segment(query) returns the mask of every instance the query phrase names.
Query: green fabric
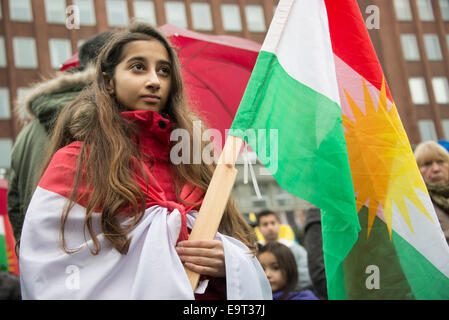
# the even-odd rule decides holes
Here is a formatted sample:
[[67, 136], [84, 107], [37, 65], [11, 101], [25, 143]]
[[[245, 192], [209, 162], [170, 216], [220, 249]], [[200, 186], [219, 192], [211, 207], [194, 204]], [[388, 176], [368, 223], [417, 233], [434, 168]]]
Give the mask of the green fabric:
[[[356, 241], [360, 227], [356, 212], [355, 199], [342, 124], [341, 111], [337, 103], [318, 93], [289, 76], [279, 63], [275, 55], [261, 51], [246, 90], [231, 128], [230, 134], [244, 138], [262, 161], [281, 187], [293, 194], [314, 204], [322, 210], [323, 240], [326, 275], [328, 282], [328, 295], [330, 299], [345, 299], [342, 263]], [[277, 130], [279, 145], [267, 137], [270, 129]], [[249, 128], [256, 129], [257, 140], [247, 136], [250, 132], [244, 132]], [[266, 129], [266, 133], [257, 129]], [[271, 164], [266, 160], [271, 158]]]
[[[358, 212], [362, 229], [358, 240], [344, 262], [345, 280], [349, 299], [360, 299], [407, 300], [411, 299], [426, 300], [449, 299], [449, 278], [442, 273], [409, 243], [393, 230], [391, 242], [386, 224], [376, 216], [371, 231], [369, 238], [367, 238], [368, 218], [368, 210], [365, 206]], [[379, 289], [367, 288], [366, 281], [371, 273], [366, 271], [368, 266], [378, 267]]]
[[[6, 245], [5, 236], [0, 234], [0, 271], [8, 271], [7, 248], [6, 247]], [[1, 216], [0, 219], [2, 219]], [[0, 223], [4, 223], [2, 222], [0, 222]]]

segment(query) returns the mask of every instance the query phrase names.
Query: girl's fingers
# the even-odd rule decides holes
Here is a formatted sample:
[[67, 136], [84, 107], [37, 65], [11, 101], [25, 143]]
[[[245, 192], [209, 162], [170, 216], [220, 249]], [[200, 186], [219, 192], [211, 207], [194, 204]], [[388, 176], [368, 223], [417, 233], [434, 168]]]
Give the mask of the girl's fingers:
[[218, 240], [185, 240], [178, 243], [178, 246], [183, 247], [187, 247], [206, 248], [223, 247], [222, 242]]
[[194, 248], [180, 247], [176, 247], [176, 250], [179, 255], [192, 256], [208, 257], [215, 258], [220, 258], [224, 259], [224, 254], [223, 250], [213, 248], [209, 249], [201, 248]]
[[216, 259], [204, 257], [192, 256], [180, 256], [181, 261], [185, 263], [189, 263], [194, 264], [200, 266], [215, 268], [221, 268], [222, 266], [222, 262], [220, 259]]

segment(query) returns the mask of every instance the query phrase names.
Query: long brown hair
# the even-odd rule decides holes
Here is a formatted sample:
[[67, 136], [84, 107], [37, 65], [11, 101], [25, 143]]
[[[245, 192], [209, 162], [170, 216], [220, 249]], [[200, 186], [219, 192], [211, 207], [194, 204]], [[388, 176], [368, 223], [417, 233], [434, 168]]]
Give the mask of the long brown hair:
[[[108, 80], [113, 78], [115, 68], [122, 59], [124, 46], [132, 41], [143, 40], [159, 40], [167, 50], [172, 67], [171, 76], [171, 89], [169, 98], [163, 111], [168, 114], [175, 128], [182, 128], [189, 132], [191, 147], [194, 139], [199, 139], [203, 149], [206, 144], [200, 137], [194, 137], [193, 122], [198, 119], [187, 106], [180, 66], [175, 50], [161, 33], [150, 25], [143, 23], [133, 23], [124, 32], [118, 32], [100, 53], [96, 66], [96, 78], [93, 84], [82, 92], [78, 98], [65, 108], [59, 117], [53, 132], [49, 152], [42, 171], [42, 174], [56, 151], [74, 141], [82, 141], [71, 195], [61, 217], [61, 234], [63, 247], [66, 252], [73, 252], [67, 248], [64, 236], [64, 227], [70, 210], [79, 198], [78, 189], [82, 181], [92, 190], [87, 201], [84, 232], [87, 229], [94, 244], [94, 250], [89, 249], [94, 254], [98, 254], [100, 245], [92, 226], [92, 214], [101, 207], [101, 224], [104, 235], [120, 253], [127, 254], [131, 240], [127, 235], [142, 218], [145, 207], [145, 199], [142, 191], [134, 180], [135, 173], [129, 166], [133, 158], [138, 160], [142, 167], [142, 156], [138, 151], [137, 144], [132, 137], [138, 137], [135, 128], [119, 114], [124, 110], [108, 91]], [[174, 165], [174, 181], [176, 195], [179, 201], [183, 203], [179, 195], [183, 186], [188, 182], [205, 191], [210, 183], [215, 165], [195, 164], [191, 160], [189, 164]], [[232, 236], [241, 241], [254, 252], [255, 235], [252, 229], [241, 216], [231, 198], [228, 203], [218, 230], [222, 233]], [[132, 222], [128, 227], [123, 227], [117, 217], [125, 208], [131, 208]]]
[[281, 272], [286, 281], [286, 286], [280, 290], [284, 292], [280, 298], [283, 301], [288, 295], [288, 293], [294, 291], [299, 278], [296, 261], [294, 256], [290, 249], [285, 245], [278, 242], [269, 242], [260, 248], [257, 254], [258, 256], [264, 252], [268, 252], [272, 253], [275, 257], [279, 266]]

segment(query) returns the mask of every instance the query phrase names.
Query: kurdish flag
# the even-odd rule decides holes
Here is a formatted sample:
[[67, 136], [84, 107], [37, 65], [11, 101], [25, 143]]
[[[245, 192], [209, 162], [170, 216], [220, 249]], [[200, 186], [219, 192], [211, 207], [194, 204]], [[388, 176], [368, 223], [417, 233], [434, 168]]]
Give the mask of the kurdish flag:
[[7, 181], [0, 178], [0, 271], [7, 271], [14, 274], [19, 275], [19, 270], [17, 257], [15, 253], [15, 240], [13, 234], [12, 229], [7, 212], [7, 207], [6, 203], [7, 195]]
[[[355, 0], [281, 0], [279, 4], [231, 128], [231, 134], [245, 138], [262, 161], [268, 153], [275, 163], [265, 163], [281, 187], [293, 194], [314, 204], [322, 210], [323, 246], [329, 299], [449, 299], [449, 249], [416, 164], [410, 145]], [[266, 137], [267, 130], [277, 130], [278, 143]], [[256, 132], [257, 139], [248, 139], [249, 128]]]

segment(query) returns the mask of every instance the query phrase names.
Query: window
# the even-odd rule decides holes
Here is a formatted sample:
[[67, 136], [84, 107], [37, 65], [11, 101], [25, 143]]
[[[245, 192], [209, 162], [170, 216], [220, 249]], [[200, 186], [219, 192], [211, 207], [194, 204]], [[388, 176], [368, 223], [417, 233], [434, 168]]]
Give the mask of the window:
[[178, 27], [187, 28], [187, 21], [186, 14], [185, 5], [183, 2], [177, 1], [168, 1], [166, 2], [165, 3], [165, 8], [167, 20], [168, 23], [178, 26]]
[[419, 77], [409, 78], [409, 84], [412, 100], [414, 104], [426, 104], [429, 102], [428, 97], [427, 90], [424, 78]]
[[21, 98], [27, 95], [32, 89], [33, 88], [25, 87], [21, 87], [17, 88], [17, 99]]
[[17, 37], [13, 38], [14, 64], [18, 68], [37, 68], [38, 64], [37, 61], [36, 46], [34, 38]]
[[153, 1], [134, 1], [133, 6], [134, 4], [134, 12], [136, 20], [152, 24], [152, 25], [156, 25], [157, 24], [156, 19], [155, 9]]
[[5, 45], [4, 37], [2, 36], [0, 36], [0, 68], [6, 67], [7, 63]]
[[444, 133], [446, 140], [449, 140], [449, 119], [443, 119], [442, 121], [442, 125]]
[[15, 21], [19, 21], [28, 22], [33, 20], [32, 12], [31, 7], [31, 1], [29, 0], [9, 0], [10, 15], [10, 19]]
[[434, 123], [432, 120], [418, 120], [418, 125], [422, 141], [427, 141], [431, 140], [436, 141], [437, 139]]
[[49, 39], [50, 54], [51, 60], [51, 64], [54, 69], [59, 69], [64, 61], [71, 57], [72, 52], [70, 40], [66, 39]]
[[263, 9], [260, 5], [246, 5], [245, 8], [245, 12], [248, 29], [249, 31], [254, 32], [263, 32], [266, 30], [264, 14]]
[[93, 0], [73, 0], [73, 4], [77, 6], [79, 10], [80, 25], [91, 26], [95, 26], [96, 24], [95, 9], [94, 5]]
[[0, 119], [10, 119], [11, 114], [10, 111], [10, 103], [9, 92], [8, 88], [3, 88], [0, 88]]
[[200, 2], [192, 2], [191, 5], [193, 24], [193, 28], [197, 30], [212, 30], [213, 28], [212, 20], [211, 15], [211, 11], [209, 3], [204, 2], [198, 3]]
[[222, 4], [221, 6], [221, 10], [223, 25], [224, 30], [229, 31], [241, 31], [242, 29], [240, 12], [239, 7], [237, 4]]
[[5, 168], [9, 168], [10, 166], [11, 157], [12, 145], [12, 140], [8, 138], [4, 138], [0, 139], [0, 167]]
[[412, 13], [409, 0], [394, 0], [394, 4], [397, 20], [402, 21], [412, 21]]
[[418, 14], [421, 20], [424, 21], [433, 21], [434, 19], [433, 11], [432, 7], [431, 0], [416, 0], [418, 9]]
[[449, 0], [439, 0], [440, 9], [443, 21], [449, 21]]
[[106, 0], [106, 7], [108, 22], [109, 26], [118, 27], [123, 27], [127, 25], [128, 23], [128, 10], [126, 0]]
[[294, 196], [289, 193], [282, 188], [278, 186], [276, 186], [276, 193], [275, 197], [278, 205], [281, 206], [288, 206], [293, 205], [294, 201]]
[[420, 56], [416, 37], [414, 34], [401, 34], [401, 40], [402, 48], [405, 60], [410, 61], [416, 61], [420, 60]]
[[259, 190], [261, 194], [261, 199], [258, 198], [253, 189], [251, 197], [252, 205], [253, 206], [260, 209], [263, 208], [271, 207], [271, 204], [268, 192], [268, 185], [264, 184], [259, 184]]
[[448, 104], [449, 102], [449, 88], [448, 81], [446, 77], [435, 77], [433, 78], [432, 79], [432, 84], [436, 101], [437, 103], [442, 104]]
[[448, 51], [449, 49], [449, 34], [447, 35], [446, 36], [446, 43], [448, 47]]
[[45, 0], [45, 7], [46, 19], [48, 23], [54, 23], [65, 24], [66, 20], [66, 1], [64, 0]]
[[442, 55], [440, 46], [438, 36], [433, 34], [425, 34], [424, 37], [424, 43], [428, 60], [436, 61], [441, 60], [442, 60]]

